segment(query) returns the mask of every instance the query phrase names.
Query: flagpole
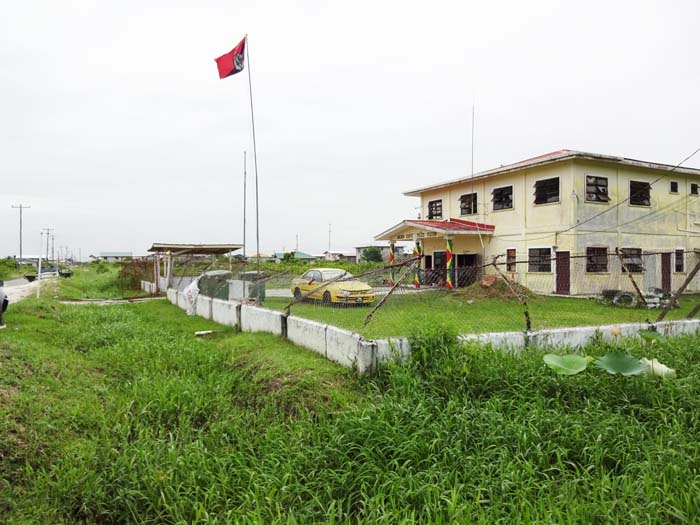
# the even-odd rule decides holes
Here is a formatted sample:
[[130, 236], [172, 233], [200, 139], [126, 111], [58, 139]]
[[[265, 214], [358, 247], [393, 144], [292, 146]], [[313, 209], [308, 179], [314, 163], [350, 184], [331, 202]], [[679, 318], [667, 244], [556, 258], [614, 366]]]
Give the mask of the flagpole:
[[[257, 267], [256, 280], [260, 279], [260, 256], [259, 233], [259, 200], [258, 177], [258, 168], [257, 157], [256, 140], [254, 119], [253, 98], [252, 91], [251, 68], [249, 54], [248, 34], [245, 37], [246, 45], [245, 43], [246, 58], [249, 81], [249, 90], [253, 144], [255, 179], [256, 218], [256, 239], [257, 261]], [[258, 289], [256, 296], [256, 303], [260, 304], [260, 294]]]
[[243, 258], [245, 261], [246, 255], [246, 208], [247, 186], [247, 181], [246, 158], [246, 151], [244, 150], [244, 154], [243, 158], [244, 162], [244, 169], [243, 173], [244, 177], [243, 200]]

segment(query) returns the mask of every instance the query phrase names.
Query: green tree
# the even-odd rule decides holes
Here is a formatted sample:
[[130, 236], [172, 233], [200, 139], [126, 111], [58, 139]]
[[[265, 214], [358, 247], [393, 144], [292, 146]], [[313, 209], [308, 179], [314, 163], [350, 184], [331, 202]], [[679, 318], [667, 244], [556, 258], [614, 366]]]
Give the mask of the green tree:
[[362, 254], [362, 260], [369, 262], [382, 262], [383, 260], [382, 253], [380, 248], [375, 246], [371, 246], [363, 249]]

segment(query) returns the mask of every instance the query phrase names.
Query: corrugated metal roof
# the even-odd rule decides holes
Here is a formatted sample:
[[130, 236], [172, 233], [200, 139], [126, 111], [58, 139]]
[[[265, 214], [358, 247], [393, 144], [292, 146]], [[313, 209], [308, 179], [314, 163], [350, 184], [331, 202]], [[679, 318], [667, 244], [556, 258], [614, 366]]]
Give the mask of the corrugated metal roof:
[[397, 235], [400, 230], [411, 227], [414, 227], [443, 234], [480, 234], [489, 235], [494, 232], [496, 226], [487, 224], [457, 219], [437, 220], [413, 220], [409, 219], [403, 221], [375, 237], [376, 240], [389, 240], [389, 237]]
[[154, 243], [148, 251], [161, 253], [164, 252], [171, 252], [182, 255], [187, 254], [199, 254], [203, 255], [208, 254], [225, 254], [242, 248], [242, 244], [184, 244]]
[[424, 192], [467, 182], [475, 181], [525, 168], [529, 168], [567, 160], [578, 159], [614, 163], [662, 171], [669, 171], [673, 169], [676, 173], [690, 174], [700, 176], [700, 169], [694, 168], [676, 167], [672, 165], [645, 161], [624, 157], [585, 152], [573, 150], [563, 149], [527, 159], [474, 174], [474, 176], [464, 177], [411, 190], [402, 193], [407, 196], [418, 196]]

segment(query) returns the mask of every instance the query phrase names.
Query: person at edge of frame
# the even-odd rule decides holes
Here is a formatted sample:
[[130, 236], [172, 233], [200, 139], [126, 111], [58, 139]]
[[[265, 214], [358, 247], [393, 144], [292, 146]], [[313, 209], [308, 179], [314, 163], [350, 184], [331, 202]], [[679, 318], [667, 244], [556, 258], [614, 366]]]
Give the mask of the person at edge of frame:
[[7, 308], [9, 301], [2, 287], [0, 287], [0, 329], [6, 328], [3, 319], [3, 315]]

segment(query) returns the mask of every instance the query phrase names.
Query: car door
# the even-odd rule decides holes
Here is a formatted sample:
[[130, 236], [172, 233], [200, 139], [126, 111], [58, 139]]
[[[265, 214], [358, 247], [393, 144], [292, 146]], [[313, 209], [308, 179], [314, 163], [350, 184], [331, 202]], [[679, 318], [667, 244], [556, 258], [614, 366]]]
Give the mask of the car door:
[[[320, 271], [314, 270], [309, 270], [304, 274], [300, 288], [305, 294], [315, 289], [320, 285], [321, 275]], [[316, 294], [313, 294], [309, 297], [316, 298]]]

